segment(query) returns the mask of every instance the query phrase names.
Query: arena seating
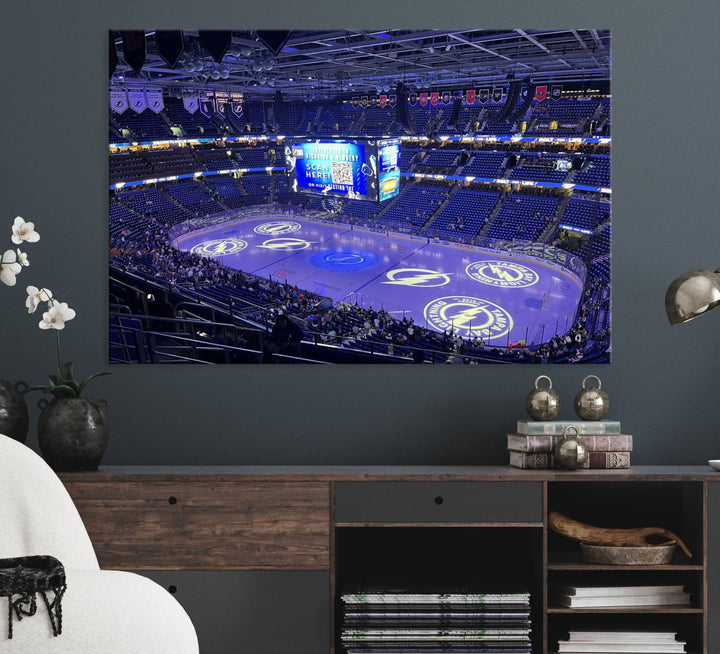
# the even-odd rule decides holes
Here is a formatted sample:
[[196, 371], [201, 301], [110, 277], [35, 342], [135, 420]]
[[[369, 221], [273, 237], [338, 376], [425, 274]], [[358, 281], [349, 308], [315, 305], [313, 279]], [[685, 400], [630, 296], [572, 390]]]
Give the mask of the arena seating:
[[572, 181], [576, 184], [595, 186], [609, 188], [611, 183], [610, 155], [591, 155], [587, 156], [588, 162], [585, 168], [579, 171], [574, 177]]
[[114, 114], [116, 123], [121, 127], [130, 130], [136, 140], [146, 141], [167, 139], [173, 136], [169, 127], [160, 116], [150, 109], [147, 109], [139, 114], [135, 113], [132, 109], [128, 109], [122, 114]]
[[175, 98], [165, 97], [165, 112], [170, 122], [181, 129], [185, 137], [201, 137], [216, 136], [220, 135], [220, 131], [216, 125], [207, 117], [198, 110], [193, 115], [184, 108], [183, 101]]
[[542, 154], [534, 154], [526, 153], [521, 156], [518, 165], [511, 172], [509, 178], [513, 179], [531, 181], [543, 181], [557, 183], [563, 183], [568, 175], [568, 171], [556, 170], [553, 167], [555, 162], [561, 159], [569, 159], [568, 155]]
[[454, 195], [439, 213], [430, 226], [431, 232], [447, 240], [464, 240], [476, 237], [497, 203], [499, 194], [471, 190], [461, 189]]
[[603, 222], [609, 218], [610, 205], [604, 202], [585, 200], [572, 198], [569, 203], [562, 218], [562, 223], [572, 226], [581, 228], [594, 230], [599, 223]]
[[467, 164], [462, 169], [461, 174], [467, 176], [473, 176], [494, 179], [502, 176], [501, 172], [506, 155], [504, 152], [490, 151], [477, 151], [471, 153], [471, 157]]
[[547, 225], [547, 221], [553, 217], [557, 209], [558, 199], [533, 196], [526, 196], [518, 194], [511, 194], [504, 199], [502, 206], [486, 235], [488, 238], [507, 239], [536, 240], [540, 234]]
[[448, 191], [447, 187], [438, 188], [427, 185], [415, 184], [402, 193], [391, 207], [381, 215], [382, 222], [390, 226], [403, 227], [409, 226], [420, 227], [424, 225], [433, 213], [447, 196]]

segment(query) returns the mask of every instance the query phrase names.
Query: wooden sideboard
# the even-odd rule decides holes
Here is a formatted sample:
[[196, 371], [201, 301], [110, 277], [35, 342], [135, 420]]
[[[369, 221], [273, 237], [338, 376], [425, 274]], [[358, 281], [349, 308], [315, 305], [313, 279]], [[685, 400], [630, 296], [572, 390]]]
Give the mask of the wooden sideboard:
[[[528, 588], [532, 594], [533, 654], [554, 653], [558, 638], [578, 624], [595, 628], [674, 627], [687, 641], [690, 654], [720, 654], [720, 482], [720, 475], [705, 467], [644, 467], [607, 471], [525, 471], [503, 466], [387, 467], [155, 467], [105, 467], [93, 473], [62, 473], [61, 477], [81, 513], [103, 568], [137, 571], [163, 584], [183, 604], [196, 625], [203, 654], [246, 652], [250, 654], [340, 654], [340, 595], [342, 588], [359, 582], [369, 584], [400, 575], [408, 583], [426, 578], [483, 580], [493, 573]], [[679, 553], [670, 566], [600, 566], [582, 562], [576, 545], [549, 531], [546, 518], [552, 508], [585, 522], [609, 526], [662, 526], [677, 532], [691, 548], [692, 560]], [[612, 579], [621, 582], [684, 584], [692, 594], [692, 606], [629, 610], [561, 608], [550, 603], [548, 588], [555, 582], [601, 582]]]

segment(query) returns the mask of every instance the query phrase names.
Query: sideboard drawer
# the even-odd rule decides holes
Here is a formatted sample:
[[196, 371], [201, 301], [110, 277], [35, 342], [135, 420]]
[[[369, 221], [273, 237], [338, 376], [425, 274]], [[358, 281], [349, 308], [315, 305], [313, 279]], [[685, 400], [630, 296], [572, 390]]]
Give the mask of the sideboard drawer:
[[135, 481], [70, 482], [66, 485], [85, 523], [102, 567], [126, 569], [291, 569], [302, 570], [325, 569], [329, 568], [330, 492], [328, 483], [280, 482], [171, 482], [141, 480]]
[[340, 482], [335, 484], [335, 523], [463, 523], [542, 524], [542, 483], [536, 482]]

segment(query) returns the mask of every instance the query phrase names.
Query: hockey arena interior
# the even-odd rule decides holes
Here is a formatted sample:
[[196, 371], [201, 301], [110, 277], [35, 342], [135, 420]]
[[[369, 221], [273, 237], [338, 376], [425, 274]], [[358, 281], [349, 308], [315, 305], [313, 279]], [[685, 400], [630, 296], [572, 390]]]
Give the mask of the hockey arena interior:
[[109, 358], [112, 363], [413, 363], [418, 364], [609, 363], [611, 354], [611, 152], [610, 32], [606, 30], [397, 30], [110, 32], [109, 175]]

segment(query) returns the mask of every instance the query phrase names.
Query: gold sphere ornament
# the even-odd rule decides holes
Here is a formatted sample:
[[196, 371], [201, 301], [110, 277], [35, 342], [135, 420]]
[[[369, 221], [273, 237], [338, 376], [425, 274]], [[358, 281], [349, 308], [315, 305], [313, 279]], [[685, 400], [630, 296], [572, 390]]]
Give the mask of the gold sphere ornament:
[[[607, 413], [609, 409], [609, 399], [606, 393], [601, 390], [601, 379], [595, 375], [588, 375], [583, 380], [581, 389], [577, 394], [574, 401], [574, 408], [577, 415], [583, 420], [587, 420], [594, 421], [602, 419]], [[586, 382], [591, 379], [597, 380], [597, 387], [590, 387], [586, 386]]]
[[[542, 421], [549, 421], [553, 420], [558, 416], [561, 406], [559, 394], [552, 387], [552, 381], [547, 375], [541, 375], [535, 379], [535, 388], [528, 395], [526, 399], [526, 410], [528, 414], [532, 419]], [[548, 387], [540, 387], [539, 382], [547, 379]]]
[[[588, 450], [584, 443], [580, 440], [578, 429], [571, 425], [564, 427], [562, 440], [557, 443], [554, 448], [554, 466], [569, 470], [573, 470], [585, 467], [588, 461]], [[570, 436], [570, 430], [574, 430], [575, 436]]]

